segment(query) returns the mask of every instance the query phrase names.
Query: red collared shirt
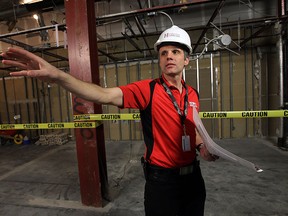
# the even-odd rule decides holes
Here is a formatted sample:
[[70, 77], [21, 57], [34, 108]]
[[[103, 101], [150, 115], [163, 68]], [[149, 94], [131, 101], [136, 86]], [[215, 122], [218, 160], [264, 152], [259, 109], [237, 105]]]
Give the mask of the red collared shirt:
[[[190, 141], [191, 151], [182, 151], [182, 137], [184, 133], [183, 127], [181, 123], [180, 117], [171, 100], [167, 93], [165, 91], [159, 79], [155, 79], [156, 82], [150, 107], [150, 83], [155, 81], [150, 79], [139, 81], [120, 87], [123, 93], [123, 108], [136, 108], [140, 110], [143, 129], [144, 139], [146, 147], [146, 152], [145, 157], [147, 157], [147, 152], [150, 152], [148, 161], [152, 164], [163, 167], [172, 168], [184, 166], [192, 163], [196, 156], [195, 145], [195, 125], [193, 121], [193, 106], [196, 106], [198, 111], [199, 105], [198, 94], [192, 87], [188, 86], [188, 110], [185, 122], [186, 130], [186, 134], [190, 136]], [[184, 110], [184, 99], [186, 92], [184, 86], [181, 95], [177, 88], [169, 84], [163, 76], [165, 82], [171, 91], [182, 113]]]

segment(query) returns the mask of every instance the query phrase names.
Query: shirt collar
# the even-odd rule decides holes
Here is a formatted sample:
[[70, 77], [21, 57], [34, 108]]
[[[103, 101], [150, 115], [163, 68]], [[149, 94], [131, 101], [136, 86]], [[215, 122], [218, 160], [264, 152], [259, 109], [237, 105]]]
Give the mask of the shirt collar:
[[[169, 88], [171, 89], [175, 89], [176, 87], [169, 83], [163, 74], [161, 76], [164, 81]], [[185, 83], [183, 79], [181, 79], [182, 87], [182, 89]]]

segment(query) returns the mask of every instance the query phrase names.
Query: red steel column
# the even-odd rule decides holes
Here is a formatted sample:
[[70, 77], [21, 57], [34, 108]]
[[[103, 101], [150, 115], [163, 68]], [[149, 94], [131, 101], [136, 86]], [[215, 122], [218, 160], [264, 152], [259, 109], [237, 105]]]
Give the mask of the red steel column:
[[[94, 6], [94, 0], [65, 0], [65, 8], [68, 39], [68, 47], [70, 71], [72, 75], [82, 80], [99, 84], [99, 75], [98, 58], [95, 15]], [[102, 196], [104, 196], [106, 192], [107, 180], [107, 171], [103, 124], [95, 129], [75, 129], [78, 164], [82, 204], [97, 207], [102, 207]], [[74, 114], [81, 114], [102, 113], [102, 109], [101, 105], [94, 104], [77, 97], [73, 95], [73, 106]]]

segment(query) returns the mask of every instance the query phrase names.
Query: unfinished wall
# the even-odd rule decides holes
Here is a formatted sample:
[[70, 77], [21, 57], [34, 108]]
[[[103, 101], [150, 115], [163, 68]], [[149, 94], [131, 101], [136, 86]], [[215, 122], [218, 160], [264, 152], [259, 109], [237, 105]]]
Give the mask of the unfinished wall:
[[[100, 66], [100, 75], [102, 86], [109, 87], [113, 87], [118, 86], [125, 85], [129, 83], [134, 82], [139, 80], [148, 79], [159, 77], [159, 72], [154, 68], [158, 69], [157, 61], [148, 61], [144, 62], [129, 62], [121, 64]], [[104, 121], [105, 129], [105, 135], [106, 139], [117, 140], [139, 140], [143, 139], [142, 132], [142, 126], [139, 120], [130, 121], [126, 120], [116, 120], [112, 121]], [[116, 107], [107, 105], [103, 105], [103, 113], [137, 113], [140, 111], [133, 109], [119, 109]]]
[[[5, 77], [0, 79], [0, 86], [1, 90], [0, 101], [1, 109], [0, 116], [1, 124], [14, 124], [37, 123], [62, 122], [68, 122], [72, 120], [71, 96], [66, 90], [56, 85], [44, 83], [34, 79], [22, 77], [16, 78]], [[51, 130], [28, 130], [24, 133], [32, 137], [51, 132]], [[70, 129], [66, 129], [67, 132], [71, 133]]]
[[[275, 50], [259, 48], [246, 48], [241, 50], [240, 55], [238, 56], [226, 50], [207, 54], [196, 60], [190, 61], [185, 73], [187, 83], [198, 90], [200, 95], [201, 111], [239, 111], [252, 110], [279, 109], [279, 63], [278, 54]], [[43, 83], [34, 79], [5, 77], [0, 80], [0, 99], [1, 111], [0, 119], [2, 123], [66, 122], [72, 121], [71, 98], [70, 94], [57, 85]], [[202, 119], [210, 135], [216, 138], [227, 138], [253, 136], [279, 136], [280, 127], [279, 118], [261, 119]], [[139, 80], [160, 77], [160, 71], [157, 59], [148, 61], [104, 64], [100, 68], [100, 75], [101, 85], [105, 87], [112, 87], [126, 84]], [[104, 121], [106, 139], [117, 140], [143, 140], [141, 125], [139, 121]], [[43, 47], [55, 46], [56, 40], [55, 28], [47, 31], [48, 37], [45, 41], [38, 33], [16, 36], [12, 38], [30, 46]], [[63, 70], [69, 68], [68, 61], [45, 55], [45, 52], [38, 52], [39, 55]], [[102, 107], [104, 113], [123, 113], [138, 112], [138, 110], [124, 109], [106, 105]], [[31, 18], [20, 19], [17, 25], [27, 28], [36, 28], [38, 24]], [[44, 14], [46, 20], [54, 20], [61, 24], [64, 18], [63, 14]], [[68, 56], [67, 49], [52, 49], [48, 52], [61, 56]], [[59, 39], [60, 45], [65, 45], [65, 32], [60, 30]], [[1, 49], [5, 49], [12, 44], [0, 43]], [[0, 28], [1, 34], [9, 33], [6, 28]], [[47, 133], [47, 131], [40, 131], [40, 133]]]
[[[277, 76], [270, 80], [268, 76], [270, 69], [278, 73], [276, 64], [277, 58], [271, 58], [272, 53], [267, 53], [263, 50], [263, 55], [259, 56], [259, 49], [247, 49], [241, 51], [239, 56], [226, 51], [216, 54], [206, 55], [196, 61], [191, 61], [186, 68], [185, 77], [188, 84], [199, 90], [201, 111], [234, 111], [278, 109], [275, 105], [279, 99], [277, 94], [272, 91], [278, 92], [277, 88], [279, 80]], [[231, 138], [251, 136], [262, 136], [277, 135], [277, 123], [280, 118], [272, 118], [268, 119], [262, 118], [237, 118], [235, 119], [202, 119], [205, 125], [207, 130], [212, 137], [219, 138]], [[101, 67], [102, 78], [107, 81], [104, 86], [109, 87], [121, 85], [142, 79], [160, 77], [160, 72], [156, 61], [142, 63], [139, 62], [105, 66]], [[113, 140], [126, 139], [141, 139], [141, 125], [136, 122], [119, 121], [115, 122], [106, 122], [106, 137]], [[107, 106], [105, 112], [110, 113], [118, 113], [135, 112], [135, 110], [118, 110], [118, 108]], [[272, 126], [274, 131], [270, 131]]]
[[[248, 49], [242, 50], [239, 56], [226, 52], [205, 55], [196, 61], [190, 61], [185, 73], [187, 83], [197, 89], [199, 88], [201, 111], [237, 111], [254, 110], [279, 109], [279, 70], [277, 53], [263, 50], [259, 56], [260, 49]], [[56, 85], [43, 83], [34, 79], [20, 78], [6, 78], [0, 80], [1, 95], [0, 93], [1, 113], [1, 119], [2, 123], [60, 122], [66, 121], [71, 121], [72, 115], [70, 94], [60, 87]], [[215, 138], [231, 138], [251, 136], [275, 136], [279, 135], [279, 118], [272, 118], [268, 119], [260, 118], [243, 118], [239, 119], [202, 119], [210, 135]], [[105, 87], [112, 87], [124, 85], [139, 80], [160, 77], [160, 72], [157, 60], [152, 61], [138, 62], [129, 62], [118, 64], [109, 64], [100, 66], [100, 75], [101, 85]], [[140, 121], [131, 121], [124, 120], [120, 121], [105, 121], [105, 137], [109, 140], [142, 140], [142, 130]], [[120, 109], [116, 107], [104, 105], [103, 108], [103, 113], [125, 113], [138, 112], [138, 110], [126, 109]], [[13, 119], [18, 115], [22, 116], [18, 120]]]

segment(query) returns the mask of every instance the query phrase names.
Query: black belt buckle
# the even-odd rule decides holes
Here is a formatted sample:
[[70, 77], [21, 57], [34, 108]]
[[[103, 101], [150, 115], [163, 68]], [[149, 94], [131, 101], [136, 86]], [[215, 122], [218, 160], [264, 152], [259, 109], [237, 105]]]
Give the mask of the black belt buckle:
[[194, 168], [193, 164], [191, 165], [179, 168], [179, 175], [185, 175], [193, 173]]

